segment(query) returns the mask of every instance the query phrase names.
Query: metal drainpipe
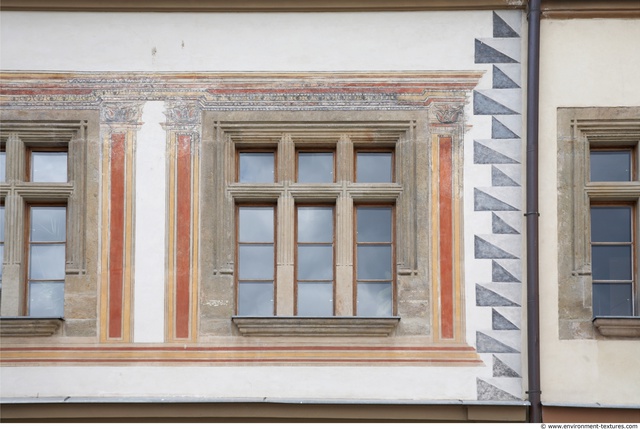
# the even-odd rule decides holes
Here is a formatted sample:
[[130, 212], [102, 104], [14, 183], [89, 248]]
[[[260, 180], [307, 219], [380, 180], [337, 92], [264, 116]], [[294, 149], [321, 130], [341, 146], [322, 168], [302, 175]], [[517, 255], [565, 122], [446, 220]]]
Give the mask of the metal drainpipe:
[[528, 394], [530, 403], [529, 420], [532, 424], [542, 422], [540, 378], [539, 275], [539, 232], [538, 191], [538, 136], [539, 114], [539, 70], [540, 48], [540, 6], [541, 0], [530, 0], [528, 14], [528, 55], [527, 78], [527, 128], [526, 137], [527, 141], [526, 166], [526, 223], [527, 243], [526, 247], [527, 255], [527, 324], [528, 346], [528, 381], [529, 385]]

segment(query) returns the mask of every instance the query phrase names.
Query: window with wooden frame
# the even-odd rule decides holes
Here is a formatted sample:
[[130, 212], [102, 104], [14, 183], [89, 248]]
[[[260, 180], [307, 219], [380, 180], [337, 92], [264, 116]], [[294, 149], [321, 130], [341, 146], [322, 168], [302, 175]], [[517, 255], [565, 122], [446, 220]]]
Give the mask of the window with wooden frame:
[[559, 223], [559, 279], [560, 339], [595, 337], [596, 332], [605, 336], [628, 337], [640, 337], [640, 314], [638, 308], [638, 287], [637, 283], [638, 261], [638, 206], [640, 194], [638, 147], [640, 140], [640, 108], [563, 108], [558, 110], [559, 182], [558, 203], [559, 219], [567, 219]]
[[[3, 324], [10, 332], [12, 324], [6, 318], [21, 317], [20, 335], [51, 335], [60, 325], [59, 319], [65, 316], [65, 285], [69, 275], [80, 274], [85, 271], [84, 250], [85, 193], [86, 145], [89, 121], [72, 119], [81, 113], [75, 111], [59, 112], [60, 120], [42, 121], [43, 112], [32, 112], [39, 119], [27, 120], [30, 115], [22, 115], [16, 120], [9, 111], [3, 113], [3, 126], [0, 134], [3, 152], [1, 167], [0, 198], [3, 202], [5, 223], [3, 244], [5, 268], [2, 278], [2, 299], [0, 314], [5, 320]], [[90, 114], [92, 123], [97, 123], [97, 116]], [[23, 322], [31, 318], [34, 322]]]
[[[236, 172], [231, 175], [235, 181], [227, 186], [228, 193], [234, 198], [236, 238], [235, 249], [235, 289], [236, 303], [234, 320], [239, 327], [245, 322], [244, 318], [268, 317], [306, 319], [330, 318], [341, 320], [351, 317], [389, 319], [389, 330], [397, 324], [396, 297], [395, 208], [402, 189], [395, 179], [396, 147], [403, 133], [396, 130], [387, 134], [381, 131], [382, 141], [370, 138], [375, 133], [355, 126], [351, 129], [342, 124], [334, 129], [325, 124], [321, 130], [310, 124], [307, 131], [298, 123], [290, 130], [276, 131], [272, 128], [265, 129], [263, 139], [259, 129], [229, 131], [228, 140], [235, 155]], [[257, 168], [256, 174], [250, 173], [249, 168]]]
[[[28, 230], [26, 238], [25, 271], [26, 284], [25, 315], [33, 317], [62, 317], [64, 313], [64, 290], [66, 243], [66, 206], [58, 205], [38, 205], [28, 205], [26, 223]], [[55, 170], [50, 173], [55, 175]]]

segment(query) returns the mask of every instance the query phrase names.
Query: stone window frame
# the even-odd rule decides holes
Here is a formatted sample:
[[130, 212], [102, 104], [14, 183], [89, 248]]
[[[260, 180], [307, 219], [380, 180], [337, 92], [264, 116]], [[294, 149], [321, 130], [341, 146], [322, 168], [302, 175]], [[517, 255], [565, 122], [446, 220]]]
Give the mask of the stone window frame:
[[[407, 284], [414, 284], [412, 277], [417, 274], [418, 251], [416, 194], [417, 190], [416, 174], [418, 150], [427, 155], [430, 138], [428, 116], [419, 111], [369, 111], [351, 112], [317, 111], [309, 112], [281, 111], [276, 113], [232, 111], [203, 111], [203, 171], [210, 171], [210, 178], [214, 184], [213, 196], [203, 195], [203, 204], [210, 204], [215, 208], [208, 228], [205, 219], [204, 228], [214, 238], [217, 232], [226, 239], [213, 240], [213, 274], [233, 277], [235, 248], [233, 238], [228, 231], [234, 231], [235, 203], [275, 202], [281, 194], [281, 187], [288, 186], [292, 196], [301, 198], [304, 203], [319, 203], [346, 204], [340, 200], [346, 180], [318, 187], [312, 184], [291, 184], [289, 180], [273, 185], [273, 192], [254, 192], [249, 185], [235, 183], [236, 144], [243, 148], [257, 141], [272, 147], [278, 147], [278, 163], [295, 163], [296, 147], [292, 142], [304, 135], [309, 142], [325, 147], [334, 145], [337, 158], [347, 156], [352, 161], [342, 164], [349, 170], [338, 173], [353, 180], [348, 186], [354, 203], [381, 203], [394, 205], [396, 216], [395, 226], [397, 242], [395, 264], [397, 281], [407, 277]], [[394, 316], [386, 318], [357, 317], [338, 310], [333, 317], [315, 318], [293, 316], [293, 304], [290, 312], [281, 312], [269, 317], [240, 317], [229, 314], [237, 333], [241, 335], [272, 336], [388, 336], [396, 329], [402, 315], [402, 307]], [[360, 184], [353, 182], [355, 148], [379, 147], [394, 148], [395, 184]], [[352, 237], [348, 237], [342, 252], [352, 256], [353, 248]], [[280, 204], [277, 210], [295, 205], [293, 198], [285, 204]], [[425, 323], [430, 325], [431, 315], [425, 314]], [[340, 264], [340, 249], [335, 264]], [[296, 187], [305, 188], [296, 195]], [[293, 253], [293, 248], [280, 253]], [[207, 198], [216, 199], [210, 203], [206, 202]], [[428, 270], [423, 268], [425, 279]], [[350, 267], [349, 277], [354, 276]], [[338, 224], [335, 233], [340, 233]], [[213, 219], [224, 219], [217, 223]], [[205, 235], [203, 242], [209, 241]]]
[[[86, 202], [88, 155], [87, 141], [97, 138], [98, 122], [98, 112], [74, 110], [2, 110], [0, 114], [1, 123], [0, 140], [7, 153], [7, 170], [5, 182], [0, 183], [0, 201], [5, 207], [5, 251], [3, 265], [3, 297], [0, 310], [0, 336], [50, 336], [59, 331], [69, 313], [75, 313], [68, 310], [69, 286], [73, 279], [87, 273], [86, 246]], [[63, 204], [67, 209], [67, 236], [65, 260], [65, 315], [61, 317], [32, 317], [24, 315], [26, 292], [25, 268], [27, 263], [25, 254], [26, 238], [25, 212], [31, 204]], [[67, 152], [67, 169], [68, 181], [59, 183], [41, 183], [28, 181], [26, 170], [28, 163], [26, 158], [31, 148], [47, 148], [64, 147]]]
[[[560, 339], [629, 338], [640, 338], [640, 315], [636, 306], [636, 315], [628, 317], [606, 316], [594, 317], [592, 307], [592, 281], [590, 235], [590, 202], [619, 202], [632, 203], [636, 208], [636, 225], [638, 221], [638, 208], [640, 204], [640, 182], [637, 177], [631, 182], [590, 182], [589, 177], [590, 150], [592, 146], [612, 145], [637, 148], [640, 143], [640, 107], [586, 107], [582, 108], [558, 108], [558, 255], [559, 271], [558, 294]], [[640, 166], [637, 149], [634, 170]], [[635, 256], [636, 271], [638, 266], [638, 251]], [[636, 283], [636, 297], [637, 301], [638, 287]]]

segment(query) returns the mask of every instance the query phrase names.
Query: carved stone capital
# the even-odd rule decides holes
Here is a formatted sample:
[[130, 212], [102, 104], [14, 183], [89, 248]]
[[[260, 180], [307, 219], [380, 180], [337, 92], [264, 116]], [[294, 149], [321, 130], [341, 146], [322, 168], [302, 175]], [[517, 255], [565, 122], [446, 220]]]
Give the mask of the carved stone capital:
[[454, 104], [439, 104], [434, 107], [434, 113], [435, 117], [439, 123], [444, 124], [453, 124], [459, 122], [463, 115], [464, 109], [464, 105]]

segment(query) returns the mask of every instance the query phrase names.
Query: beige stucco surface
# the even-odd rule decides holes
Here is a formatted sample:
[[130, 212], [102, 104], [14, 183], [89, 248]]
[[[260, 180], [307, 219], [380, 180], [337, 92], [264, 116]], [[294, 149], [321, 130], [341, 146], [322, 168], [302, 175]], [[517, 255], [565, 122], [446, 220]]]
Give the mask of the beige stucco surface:
[[640, 86], [637, 81], [640, 68], [640, 20], [607, 20], [543, 20], [541, 29], [540, 124], [540, 296], [541, 322], [542, 396], [543, 403], [567, 403], [592, 403], [619, 405], [637, 405], [640, 401], [640, 341], [607, 339], [585, 340], [559, 340], [558, 315], [558, 272], [557, 178], [555, 173], [557, 166], [557, 107], [569, 107], [640, 106]]

